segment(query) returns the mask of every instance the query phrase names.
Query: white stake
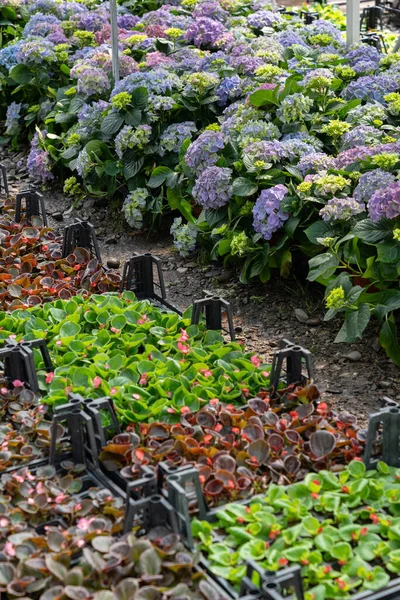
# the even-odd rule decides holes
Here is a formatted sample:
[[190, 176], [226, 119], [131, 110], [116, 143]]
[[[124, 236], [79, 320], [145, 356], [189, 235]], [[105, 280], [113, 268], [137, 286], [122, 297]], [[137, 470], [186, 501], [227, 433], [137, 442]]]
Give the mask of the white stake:
[[110, 0], [110, 20], [111, 24], [112, 44], [112, 68], [114, 83], [117, 83], [119, 80], [119, 59], [118, 36], [117, 13], [117, 9], [116, 0]]
[[360, 41], [360, 0], [346, 0], [346, 38], [347, 48], [349, 48]]

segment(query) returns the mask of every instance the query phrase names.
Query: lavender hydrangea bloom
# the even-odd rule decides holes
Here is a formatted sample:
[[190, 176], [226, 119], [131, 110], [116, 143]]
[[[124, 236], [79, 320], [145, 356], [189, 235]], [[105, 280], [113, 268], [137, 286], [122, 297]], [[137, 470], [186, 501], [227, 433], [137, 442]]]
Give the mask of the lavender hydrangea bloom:
[[104, 94], [111, 86], [109, 78], [102, 69], [93, 67], [87, 67], [79, 72], [77, 86], [78, 92], [86, 98], [91, 96]]
[[247, 20], [248, 26], [257, 29], [261, 29], [264, 27], [269, 27], [283, 20], [279, 13], [271, 11], [261, 10], [248, 16]]
[[98, 9], [79, 15], [77, 26], [78, 29], [93, 32], [99, 31], [108, 23], [109, 17], [108, 9], [100, 7]]
[[46, 40], [37, 38], [25, 42], [20, 45], [17, 52], [17, 59], [18, 63], [22, 63], [27, 65], [36, 66], [45, 63], [57, 62], [57, 57], [54, 51], [52, 43]]
[[119, 15], [117, 18], [117, 24], [119, 28], [125, 29], [129, 30], [134, 28], [140, 21], [140, 19], [138, 16], [130, 14], [131, 13], [124, 13], [126, 14]]
[[206, 168], [215, 165], [215, 164], [219, 158], [217, 152], [224, 148], [224, 137], [221, 132], [210, 130], [205, 130], [189, 147], [185, 156], [185, 163], [197, 174], [201, 173]]
[[23, 29], [22, 35], [25, 39], [30, 36], [36, 36], [45, 37], [51, 30], [51, 25], [59, 25], [61, 22], [56, 16], [52, 15], [46, 15], [39, 13], [35, 13], [30, 19]]
[[280, 132], [277, 126], [270, 122], [259, 120], [257, 121], [249, 121], [242, 126], [238, 138], [238, 143], [241, 148], [246, 148], [251, 143], [264, 140], [271, 140], [279, 138]]
[[194, 45], [198, 47], [205, 46], [214, 46], [218, 40], [226, 31], [225, 27], [219, 22], [206, 17], [201, 17], [192, 23], [188, 28], [185, 35], [185, 39], [190, 42], [194, 43]]
[[198, 177], [192, 191], [192, 194], [195, 201], [206, 209], [214, 209], [219, 208], [228, 203], [232, 195], [232, 186], [231, 184], [232, 170], [228, 168], [224, 168], [212, 166], [205, 169]]
[[168, 152], [173, 152], [178, 153], [185, 139], [191, 139], [193, 135], [197, 130], [196, 124], [192, 121], [188, 121], [170, 125], [162, 134], [160, 137], [159, 155], [164, 156]]
[[262, 141], [258, 142], [255, 142], [247, 146], [244, 151], [244, 159], [253, 164], [260, 161], [267, 163], [280, 161], [281, 159], [285, 157], [285, 152], [282, 143], [278, 141]]
[[79, 154], [76, 163], [76, 169], [79, 175], [83, 178], [87, 176], [90, 171], [91, 167], [91, 163], [90, 158], [86, 149], [84, 148]]
[[333, 157], [321, 152], [307, 154], [301, 158], [297, 165], [297, 167], [301, 172], [303, 176], [309, 172], [317, 172], [323, 170], [327, 170], [334, 167], [335, 163], [335, 159]]
[[6, 124], [6, 135], [14, 135], [18, 133], [19, 127], [20, 112], [23, 104], [12, 102], [8, 107], [7, 112], [5, 126]]
[[383, 103], [385, 95], [398, 89], [398, 83], [392, 78], [385, 75], [380, 75], [370, 76], [368, 75], [351, 82], [342, 92], [343, 97], [348, 100], [355, 99], [363, 99], [374, 100]]
[[289, 158], [300, 158], [314, 153], [315, 149], [313, 145], [308, 144], [303, 141], [295, 139], [291, 139], [293, 140], [282, 141], [282, 145], [285, 155]]
[[217, 20], [222, 22], [227, 18], [228, 14], [221, 6], [219, 2], [215, 1], [209, 1], [205, 0], [207, 1], [198, 2], [195, 7], [193, 11], [193, 18], [196, 19], [203, 17], [205, 17]]
[[343, 151], [339, 154], [335, 160], [335, 169], [343, 169], [356, 162], [363, 160], [369, 156], [374, 156], [378, 154], [386, 152], [389, 153], [400, 153], [400, 142], [393, 142], [395, 143], [381, 144], [374, 146], [362, 146]]
[[359, 202], [368, 202], [375, 193], [376, 191], [384, 189], [395, 181], [395, 176], [391, 173], [378, 168], [363, 174], [359, 178], [357, 186], [354, 191], [353, 196]]
[[103, 112], [109, 107], [109, 103], [102, 100], [100, 100], [91, 104], [84, 103], [78, 115], [78, 129], [80, 134], [87, 137], [91, 136], [94, 132], [100, 128]]
[[291, 29], [287, 29], [275, 34], [274, 39], [276, 39], [284, 48], [288, 48], [294, 45], [307, 46], [305, 42], [301, 37], [301, 36]]
[[180, 78], [175, 74], [170, 72], [163, 68], [159, 68], [155, 70], [146, 72], [136, 72], [126, 77], [116, 84], [112, 92], [111, 97], [122, 92], [132, 93], [135, 88], [143, 86], [148, 89], [150, 96], [153, 95], [165, 94], [172, 91], [179, 90], [182, 86]]
[[365, 211], [365, 205], [350, 197], [344, 198], [335, 198], [330, 199], [325, 207], [321, 209], [319, 213], [324, 221], [338, 220], [345, 221], [349, 220], [352, 217]]
[[358, 61], [353, 67], [353, 68], [357, 74], [367, 74], [371, 75], [375, 73], [378, 69], [379, 65], [376, 63], [372, 61]]
[[375, 63], [377, 66], [382, 56], [377, 49], [369, 45], [363, 44], [357, 48], [347, 53], [346, 57], [353, 68], [359, 62], [370, 62]]
[[61, 16], [60, 4], [55, 0], [35, 0], [28, 6], [28, 10], [31, 15], [38, 12], [52, 14], [59, 16]]
[[[39, 181], [44, 182], [54, 179], [54, 176], [51, 172], [51, 164], [50, 157], [47, 151], [43, 150], [40, 146], [40, 139], [39, 134], [37, 131], [33, 139], [32, 139], [30, 152], [28, 156], [26, 165], [30, 176]], [[47, 131], [42, 131], [40, 135], [46, 135]]]
[[387, 187], [381, 190], [378, 190], [371, 198], [368, 203], [369, 217], [374, 221], [378, 221], [385, 217], [388, 219], [393, 219], [400, 216], [400, 182], [397, 181], [392, 183]]
[[229, 100], [231, 100], [239, 96], [241, 92], [241, 80], [239, 76], [235, 75], [233, 76], [224, 78], [219, 85], [215, 93], [219, 100], [218, 103], [221, 106], [226, 106]]
[[364, 145], [374, 145], [379, 143], [382, 136], [382, 132], [371, 126], [365, 125], [359, 125], [345, 134], [343, 138], [342, 150], [353, 148]]
[[283, 185], [279, 184], [269, 189], [262, 191], [253, 208], [253, 226], [255, 231], [261, 234], [265, 240], [270, 240], [274, 232], [278, 231], [289, 217], [289, 214], [281, 211], [281, 203], [289, 190]]

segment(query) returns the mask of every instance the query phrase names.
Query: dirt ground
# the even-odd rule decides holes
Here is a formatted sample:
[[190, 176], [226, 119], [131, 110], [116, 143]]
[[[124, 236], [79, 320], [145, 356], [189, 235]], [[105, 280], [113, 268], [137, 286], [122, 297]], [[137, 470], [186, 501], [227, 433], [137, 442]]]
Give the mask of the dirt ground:
[[[361, 341], [353, 344], [334, 344], [333, 340], [341, 325], [340, 318], [327, 323], [323, 322], [324, 309], [322, 292], [315, 285], [294, 278], [286, 280], [276, 277], [266, 284], [255, 283], [248, 286], [240, 284], [237, 271], [225, 269], [220, 265], [202, 263], [195, 254], [188, 259], [182, 259], [174, 250], [170, 236], [150, 233], [137, 234], [124, 228], [122, 221], [115, 221], [115, 212], [91, 199], [86, 200], [79, 209], [67, 213], [71, 206], [71, 200], [64, 195], [56, 185], [43, 192], [50, 225], [60, 232], [76, 216], [89, 219], [95, 227], [104, 264], [111, 259], [119, 260], [121, 264], [135, 253], [149, 252], [162, 259], [164, 277], [169, 301], [181, 309], [185, 309], [206, 290], [223, 297], [231, 303], [237, 338], [244, 341], [248, 350], [258, 353], [269, 362], [281, 338], [286, 338], [305, 347], [313, 353], [315, 368], [315, 379], [326, 400], [332, 401], [338, 408], [352, 412], [359, 418], [360, 423], [366, 424], [367, 415], [379, 409], [383, 396], [400, 400], [400, 370], [386, 357], [377, 340], [377, 323], [372, 321]], [[0, 161], [7, 167], [11, 194], [35, 186], [25, 170], [23, 153], [11, 153], [0, 149]]]

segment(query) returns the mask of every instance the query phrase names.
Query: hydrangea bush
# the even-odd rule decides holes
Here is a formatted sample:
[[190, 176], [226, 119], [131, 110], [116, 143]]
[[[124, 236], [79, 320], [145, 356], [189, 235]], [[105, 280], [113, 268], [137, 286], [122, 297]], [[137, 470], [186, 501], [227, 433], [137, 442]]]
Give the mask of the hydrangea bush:
[[[214, 259], [223, 256], [226, 262], [241, 266], [241, 282], [257, 276], [266, 282], [275, 267], [286, 277], [292, 269], [292, 247], [300, 248], [310, 259], [309, 279], [327, 286], [327, 319], [341, 312], [346, 319], [336, 341], [352, 341], [361, 336], [372, 314], [381, 321], [380, 341], [392, 358], [400, 364], [400, 350], [393, 311], [400, 307], [398, 284], [400, 206], [397, 179], [400, 163], [399, 119], [400, 111], [400, 54], [380, 55], [376, 49], [364, 45], [346, 50], [343, 15], [334, 8], [317, 6], [319, 21], [307, 26], [298, 15], [277, 13], [273, 1], [175, 0], [169, 4], [131, 1], [118, 7], [120, 81], [113, 85], [108, 4], [98, 1], [13, 0], [12, 9], [21, 24], [0, 51], [0, 119], [4, 120], [1, 140], [15, 145], [27, 137], [32, 140], [27, 169], [36, 180], [47, 185], [58, 174], [75, 179], [81, 190], [94, 195], [120, 195], [122, 211], [129, 226], [140, 229], [168, 211], [175, 211], [171, 232], [177, 249], [184, 257], [204, 243]], [[347, 295], [340, 309], [329, 309], [329, 294], [342, 286]]]

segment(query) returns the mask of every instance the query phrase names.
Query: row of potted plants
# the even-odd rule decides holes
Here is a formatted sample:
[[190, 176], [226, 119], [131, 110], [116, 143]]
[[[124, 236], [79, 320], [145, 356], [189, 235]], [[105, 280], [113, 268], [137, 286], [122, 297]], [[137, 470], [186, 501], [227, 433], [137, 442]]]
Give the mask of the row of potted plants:
[[3, 142], [14, 144], [33, 135], [27, 164], [32, 177], [50, 183], [58, 173], [65, 177], [65, 191], [79, 201], [88, 193], [99, 197], [123, 194], [123, 212], [130, 226], [138, 229], [157, 223], [165, 212], [180, 212], [171, 229], [177, 248], [185, 257], [201, 244], [211, 256], [242, 267], [241, 281], [256, 277], [266, 282], [274, 268], [287, 277], [299, 251], [310, 258], [309, 279], [326, 285], [327, 320], [341, 313], [345, 322], [335, 341], [353, 341], [362, 335], [372, 315], [380, 321], [380, 342], [395, 363], [400, 355], [394, 311], [399, 308], [398, 275], [398, 153], [399, 54], [382, 55], [370, 45], [347, 49], [340, 29], [327, 19], [332, 18], [343, 27], [335, 12], [327, 8], [319, 21], [306, 26], [299, 16], [277, 12], [269, 1], [227, 1], [180, 0], [170, 5], [121, 3], [118, 14], [121, 81], [114, 85], [111, 74], [109, 6], [93, 0], [71, 3], [7, 0], [7, 6], [26, 24], [0, 52], [0, 84], [4, 92], [0, 108], [5, 120]]

